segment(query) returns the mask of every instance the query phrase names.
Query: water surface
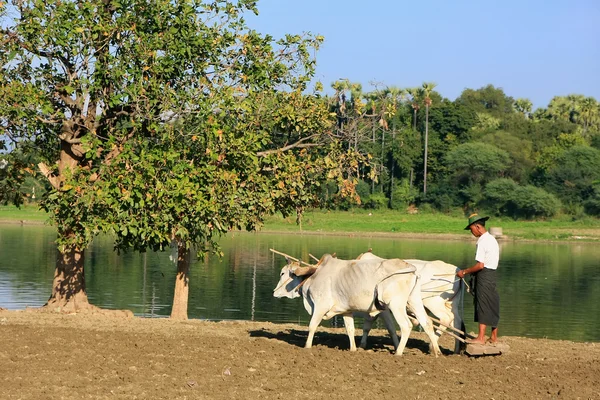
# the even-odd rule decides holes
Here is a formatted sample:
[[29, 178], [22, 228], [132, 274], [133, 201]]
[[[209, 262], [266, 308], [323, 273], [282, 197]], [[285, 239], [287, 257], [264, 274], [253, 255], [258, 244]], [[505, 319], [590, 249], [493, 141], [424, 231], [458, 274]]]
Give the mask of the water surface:
[[[292, 234], [242, 234], [229, 235], [220, 241], [225, 257], [203, 256], [193, 258], [190, 275], [189, 317], [214, 320], [236, 319], [307, 324], [309, 319], [300, 299], [277, 299], [271, 296], [285, 259], [270, 252], [270, 247], [310, 262], [309, 253], [319, 257], [324, 253], [336, 253], [339, 258], [353, 258], [370, 248], [379, 256], [432, 260], [439, 259], [465, 268], [474, 264], [475, 241], [432, 240], [395, 238], [344, 237]], [[600, 247], [595, 244], [501, 242], [501, 258], [499, 270], [499, 290], [501, 297], [500, 334], [584, 341], [600, 341]], [[85, 270], [89, 301], [103, 308], [132, 310], [136, 315], [148, 317], [164, 317], [170, 314], [176, 267], [169, 257], [171, 253], [115, 253], [110, 238], [98, 237], [86, 253]], [[0, 307], [11, 309], [42, 306], [49, 296], [54, 272], [55, 252], [55, 230], [48, 227], [2, 225], [0, 231]], [[465, 317], [468, 330], [475, 330], [471, 297], [467, 294], [465, 298]], [[325, 324], [342, 325], [341, 317]]]

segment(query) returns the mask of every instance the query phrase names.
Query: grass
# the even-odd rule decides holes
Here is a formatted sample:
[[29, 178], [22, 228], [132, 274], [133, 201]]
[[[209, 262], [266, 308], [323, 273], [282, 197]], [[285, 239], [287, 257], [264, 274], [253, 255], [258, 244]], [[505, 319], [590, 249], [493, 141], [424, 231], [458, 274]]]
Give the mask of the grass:
[[[336, 233], [382, 233], [448, 234], [470, 236], [469, 232], [464, 230], [467, 220], [460, 211], [450, 215], [439, 213], [429, 213], [409, 214], [405, 212], [386, 210], [356, 210], [348, 211], [330, 211], [312, 210], [303, 214], [302, 231], [309, 232]], [[488, 223], [488, 227], [502, 227], [504, 235], [512, 239], [575, 241], [600, 241], [600, 219], [588, 217], [577, 219], [567, 216], [562, 216], [547, 220], [526, 221], [492, 217]], [[0, 221], [27, 221], [43, 223], [47, 220], [47, 214], [39, 209], [36, 204], [27, 204], [19, 208], [12, 206], [0, 206]], [[279, 215], [267, 218], [263, 231], [291, 232], [301, 232], [300, 228], [295, 222], [295, 216], [284, 218]]]
[[48, 219], [48, 214], [38, 208], [40, 207], [35, 203], [30, 203], [28, 204], [23, 204], [20, 208], [10, 205], [0, 205], [0, 221], [31, 221], [43, 223]]
[[[319, 210], [305, 213], [303, 219], [302, 230], [311, 232], [352, 233], [409, 233], [432, 234], [450, 234], [470, 236], [469, 232], [464, 230], [467, 218], [459, 214], [449, 215], [441, 213], [430, 213], [410, 214], [403, 212], [384, 210], [323, 211]], [[550, 220], [518, 221], [508, 218], [492, 218], [487, 222], [488, 227], [501, 227], [505, 236], [517, 239], [546, 240], [589, 240], [600, 241], [600, 219], [588, 217], [576, 220], [567, 216], [561, 216]], [[275, 216], [268, 219], [263, 230], [297, 232], [301, 229], [295, 224], [295, 217], [283, 218], [279, 216]]]

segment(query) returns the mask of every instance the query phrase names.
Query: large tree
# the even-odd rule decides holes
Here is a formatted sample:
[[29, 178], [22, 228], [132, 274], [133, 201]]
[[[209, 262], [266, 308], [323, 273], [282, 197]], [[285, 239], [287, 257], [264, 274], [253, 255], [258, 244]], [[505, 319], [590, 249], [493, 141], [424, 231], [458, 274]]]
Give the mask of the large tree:
[[[179, 248], [179, 257], [174, 316], [185, 318], [190, 248], [196, 243], [206, 250], [220, 234], [232, 228], [255, 229], [266, 214], [278, 209], [285, 211], [310, 203], [310, 196], [300, 197], [294, 202], [284, 201], [292, 170], [302, 162], [315, 168], [304, 168], [305, 176], [328, 172], [335, 177], [341, 153], [331, 137], [327, 109], [317, 97], [302, 94], [315, 66], [311, 51], [322, 39], [289, 35], [277, 42], [245, 27], [243, 14], [256, 11], [254, 0], [222, 1], [157, 0], [152, 2], [130, 0], [52, 1], [46, 0], [14, 1], [0, 9], [7, 21], [2, 30], [0, 61], [4, 68], [0, 97], [1, 128], [17, 144], [34, 143], [43, 160], [38, 167], [53, 187], [44, 202], [58, 229], [58, 258], [49, 306], [68, 310], [89, 308], [84, 281], [84, 250], [98, 231], [114, 231], [118, 247], [163, 249], [174, 241]], [[327, 161], [317, 166], [315, 150]], [[288, 113], [283, 109], [288, 103], [295, 107]], [[344, 186], [351, 191], [352, 181]]]

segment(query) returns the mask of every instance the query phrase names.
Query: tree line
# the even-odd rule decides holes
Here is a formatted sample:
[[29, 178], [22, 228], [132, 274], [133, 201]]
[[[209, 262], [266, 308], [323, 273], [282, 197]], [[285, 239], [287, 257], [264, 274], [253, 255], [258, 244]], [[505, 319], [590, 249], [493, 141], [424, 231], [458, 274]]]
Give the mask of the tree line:
[[300, 224], [305, 208], [389, 207], [398, 210], [412, 204], [446, 211], [458, 206], [467, 209], [486, 207], [496, 213], [522, 217], [550, 216], [562, 209], [572, 213], [598, 213], [600, 202], [598, 191], [598, 103], [593, 99], [574, 96], [554, 99], [547, 109], [532, 111], [528, 100], [514, 100], [492, 86], [463, 92], [454, 102], [442, 97], [431, 82], [415, 88], [380, 87], [366, 94], [360, 84], [342, 80], [331, 84], [333, 94], [325, 95], [319, 82], [309, 91], [315, 69], [315, 53], [324, 38], [317, 35], [287, 35], [279, 39], [250, 30], [244, 22], [245, 13], [257, 13], [255, 0], [223, 1], [157, 0], [151, 3], [133, 0], [91, 0], [86, 2], [37, 0], [0, 2], [0, 66], [0, 151], [0, 201], [21, 204], [35, 181], [41, 202], [57, 229], [57, 262], [52, 291], [46, 307], [68, 310], [90, 307], [86, 294], [84, 266], [85, 250], [98, 233], [110, 233], [118, 250], [159, 251], [178, 247], [177, 275], [172, 318], [187, 318], [190, 251], [219, 253], [218, 236], [235, 229], [256, 230], [271, 213], [295, 214]]
[[[477, 89], [466, 89], [453, 102], [434, 90], [436, 84], [426, 83], [416, 88], [385, 87], [363, 94], [360, 84], [340, 81], [331, 85], [336, 92], [334, 106], [338, 120], [337, 129], [345, 133], [348, 147], [368, 155], [371, 162], [361, 170], [357, 187], [362, 207], [404, 209], [410, 205], [445, 212], [460, 208], [466, 213], [475, 210], [483, 210], [493, 214], [527, 219], [551, 217], [562, 212], [577, 217], [600, 214], [600, 103], [594, 98], [581, 95], [555, 96], [546, 107], [533, 110], [531, 100], [511, 97], [500, 88], [490, 85]], [[335, 206], [348, 208], [354, 206], [345, 201]]]

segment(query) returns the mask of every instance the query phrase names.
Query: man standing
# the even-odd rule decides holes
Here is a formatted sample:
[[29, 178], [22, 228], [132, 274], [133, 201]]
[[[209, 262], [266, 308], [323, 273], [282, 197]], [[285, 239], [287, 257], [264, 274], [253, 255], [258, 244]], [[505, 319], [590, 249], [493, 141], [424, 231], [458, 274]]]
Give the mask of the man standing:
[[471, 214], [468, 219], [468, 224], [465, 230], [470, 230], [473, 235], [479, 238], [477, 241], [477, 247], [475, 259], [477, 263], [471, 267], [463, 270], [458, 271], [456, 275], [461, 278], [468, 274], [473, 274], [474, 281], [473, 288], [475, 295], [475, 322], [479, 322], [479, 332], [477, 338], [467, 340], [467, 343], [486, 344], [485, 335], [487, 325], [492, 326], [491, 335], [488, 343], [496, 344], [498, 335], [499, 309], [499, 295], [496, 288], [496, 272], [499, 260], [499, 247], [495, 238], [486, 231], [485, 223], [490, 217], [481, 217], [477, 214]]

